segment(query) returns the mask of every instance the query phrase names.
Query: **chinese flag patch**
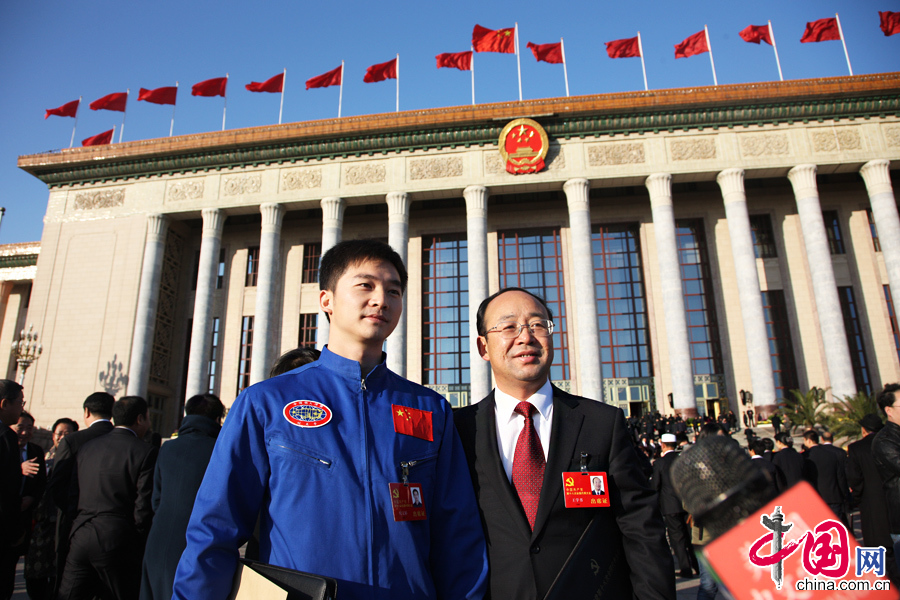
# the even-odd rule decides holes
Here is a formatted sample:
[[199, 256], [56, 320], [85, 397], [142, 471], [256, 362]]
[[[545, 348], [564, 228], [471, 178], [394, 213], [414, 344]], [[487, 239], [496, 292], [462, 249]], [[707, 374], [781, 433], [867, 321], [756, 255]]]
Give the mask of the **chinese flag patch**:
[[399, 433], [430, 441], [434, 441], [432, 423], [432, 412], [399, 405], [392, 404], [392, 412], [395, 431]]

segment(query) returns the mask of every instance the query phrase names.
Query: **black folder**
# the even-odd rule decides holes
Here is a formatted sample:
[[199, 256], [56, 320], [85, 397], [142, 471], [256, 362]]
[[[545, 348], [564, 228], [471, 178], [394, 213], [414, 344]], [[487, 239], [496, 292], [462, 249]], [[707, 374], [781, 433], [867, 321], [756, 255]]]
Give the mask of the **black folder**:
[[[285, 600], [332, 600], [336, 599], [337, 583], [335, 579], [303, 572], [246, 559], [239, 560], [244, 570], [249, 569], [275, 584], [286, 592]], [[240, 587], [240, 576], [237, 576], [235, 584], [236, 589]]]
[[619, 600], [633, 597], [629, 577], [615, 576], [617, 571], [628, 568], [625, 560], [624, 551], [620, 541], [612, 542], [600, 535], [600, 521], [595, 516], [585, 529], [547, 593], [544, 600], [564, 600], [597, 599]]

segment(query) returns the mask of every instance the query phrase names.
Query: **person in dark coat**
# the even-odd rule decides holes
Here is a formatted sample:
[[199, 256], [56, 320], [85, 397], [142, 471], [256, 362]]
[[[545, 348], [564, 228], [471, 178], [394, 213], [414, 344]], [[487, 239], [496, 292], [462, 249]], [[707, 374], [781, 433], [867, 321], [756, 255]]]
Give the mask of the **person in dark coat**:
[[846, 464], [847, 456], [845, 451], [830, 444], [820, 444], [819, 434], [814, 430], [807, 430], [803, 435], [807, 458], [814, 474], [815, 487], [818, 493], [845, 525], [847, 525], [846, 506], [849, 495], [849, 489], [846, 479]]
[[651, 486], [657, 491], [660, 510], [663, 518], [670, 546], [675, 557], [680, 577], [685, 578], [692, 578], [695, 560], [691, 539], [691, 531], [687, 524], [688, 515], [683, 506], [681, 500], [675, 491], [670, 474], [672, 465], [680, 454], [676, 451], [677, 440], [674, 434], [664, 434], [661, 438], [662, 456], [653, 463], [653, 472], [650, 480]]
[[146, 545], [142, 571], [140, 600], [169, 600], [172, 596], [175, 571], [186, 544], [185, 534], [195, 498], [210, 459], [220, 428], [225, 409], [220, 400], [211, 394], [193, 396], [185, 404], [185, 416], [176, 438], [165, 443], [160, 450], [154, 473], [152, 507], [155, 514]]
[[765, 458], [766, 445], [762, 439], [755, 439], [749, 446], [749, 452], [754, 464], [760, 467], [768, 472], [772, 481], [776, 495], [782, 493], [786, 488], [786, 484], [784, 475], [780, 468], [772, 462]]
[[786, 488], [789, 488], [804, 478], [804, 468], [805, 462], [803, 457], [797, 451], [793, 449], [793, 440], [788, 432], [781, 432], [775, 436], [775, 440], [776, 450], [773, 457], [772, 462], [781, 469], [784, 475]]
[[[23, 410], [24, 398], [21, 385], [11, 380], [0, 380], [0, 550], [5, 551], [20, 543], [23, 535], [21, 516], [21, 496], [22, 478], [21, 461], [18, 445], [18, 437], [12, 428], [17, 422]], [[7, 600], [13, 594], [15, 574], [15, 562], [12, 569], [0, 569], [0, 600]]]

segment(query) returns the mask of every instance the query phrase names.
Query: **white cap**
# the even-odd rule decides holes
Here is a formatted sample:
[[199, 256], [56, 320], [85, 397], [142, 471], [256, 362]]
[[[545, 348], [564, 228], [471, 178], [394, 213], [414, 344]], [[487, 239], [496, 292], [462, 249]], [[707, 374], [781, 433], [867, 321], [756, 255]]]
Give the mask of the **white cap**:
[[672, 444], [677, 443], [677, 439], [675, 435], [671, 433], [664, 433], [659, 440], [663, 443], [667, 443]]

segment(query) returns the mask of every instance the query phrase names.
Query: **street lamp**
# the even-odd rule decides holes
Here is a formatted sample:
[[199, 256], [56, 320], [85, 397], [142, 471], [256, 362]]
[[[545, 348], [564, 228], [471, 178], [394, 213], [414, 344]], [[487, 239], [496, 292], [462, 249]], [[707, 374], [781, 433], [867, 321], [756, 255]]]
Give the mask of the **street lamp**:
[[42, 352], [42, 344], [38, 344], [38, 334], [33, 332], [33, 323], [29, 328], [27, 332], [24, 329], [20, 332], [19, 339], [12, 343], [12, 352], [20, 369], [19, 384], [23, 386], [26, 371], [33, 362], [39, 358]]

